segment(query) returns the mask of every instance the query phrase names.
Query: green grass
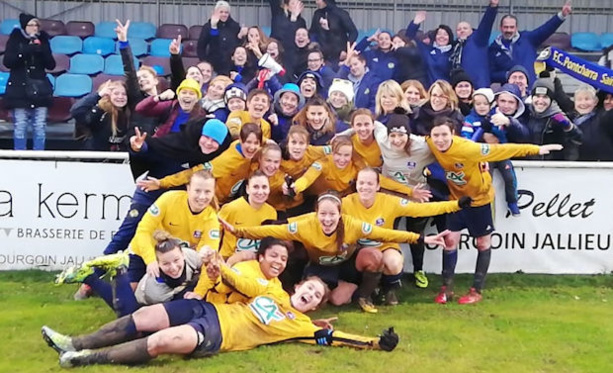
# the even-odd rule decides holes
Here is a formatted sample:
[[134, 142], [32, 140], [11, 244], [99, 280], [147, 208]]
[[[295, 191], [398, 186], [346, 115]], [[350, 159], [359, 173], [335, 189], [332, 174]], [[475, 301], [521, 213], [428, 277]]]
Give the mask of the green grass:
[[[143, 367], [99, 366], [78, 369], [84, 372], [162, 372], [166, 373], [215, 372], [343, 372], [455, 372], [499, 372], [503, 373], [546, 372], [559, 373], [612, 372], [611, 347], [613, 343], [613, 277], [609, 275], [583, 276], [511, 275], [490, 275], [484, 302], [473, 306], [437, 305], [431, 302], [439, 279], [430, 275], [431, 287], [423, 291], [407, 285], [401, 294], [401, 306], [381, 308], [378, 315], [363, 314], [352, 307], [328, 307], [318, 312], [315, 317], [338, 316], [337, 329], [373, 336], [392, 324], [400, 336], [400, 345], [392, 353], [301, 345], [269, 346], [246, 352], [226, 353], [204, 360], [188, 360], [168, 357], [160, 358]], [[40, 336], [40, 328], [44, 323], [61, 332], [72, 334], [91, 332], [115, 316], [97, 297], [80, 303], [72, 300], [73, 286], [54, 287], [51, 283], [54, 274], [36, 271], [0, 272], [0, 372], [60, 372], [56, 353], [47, 347]], [[464, 292], [469, 284], [470, 276], [459, 276], [457, 289]]]

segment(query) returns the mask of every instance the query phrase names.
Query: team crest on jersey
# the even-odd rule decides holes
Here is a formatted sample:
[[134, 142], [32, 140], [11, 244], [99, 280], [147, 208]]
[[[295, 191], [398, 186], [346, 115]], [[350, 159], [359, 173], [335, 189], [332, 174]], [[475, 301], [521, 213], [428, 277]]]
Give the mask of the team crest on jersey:
[[213, 168], [212, 164], [209, 162], [207, 162], [202, 164], [204, 170], [212, 170]]
[[368, 87], [364, 92], [365, 95], [368, 95], [370, 93], [370, 89]]
[[385, 221], [385, 219], [381, 217], [379, 218], [377, 218], [375, 222], [375, 225], [380, 227], [384, 225]]
[[481, 154], [484, 155], [488, 155], [490, 152], [490, 145], [486, 144], [482, 144], [481, 147]]
[[298, 229], [297, 222], [293, 222], [288, 225], [288, 230], [289, 232], [294, 234], [297, 233]]
[[315, 162], [310, 166], [312, 167], [319, 171], [323, 170], [322, 169], [322, 167], [320, 163], [319, 162]]
[[389, 69], [393, 69], [395, 68], [395, 64], [393, 62], [389, 62], [391, 63], [387, 63], [389, 64], [387, 65]]
[[455, 168], [460, 169], [464, 167], [463, 163], [456, 163], [454, 164]]
[[446, 176], [447, 180], [448, 180], [459, 186], [461, 186], [467, 184], [467, 180], [464, 180], [465, 174], [462, 170], [462, 172], [458, 172], [448, 171], [447, 173], [446, 171]]
[[129, 215], [131, 218], [135, 218], [139, 216], [139, 211], [136, 209], [132, 209], [129, 211]]
[[373, 228], [371, 224], [364, 222], [362, 224], [362, 231], [364, 234], [368, 234], [372, 233], [372, 230]]
[[412, 161], [408, 161], [407, 163], [407, 167], [411, 169], [412, 169], [416, 168], [417, 164], [416, 162]]
[[154, 204], [152, 204], [148, 210], [150, 214], [154, 216], [158, 216], [160, 212], [159, 208]]
[[404, 198], [400, 200], [400, 205], [403, 206], [407, 206], [409, 204], [409, 200], [408, 199], [404, 199]]
[[198, 230], [196, 230], [195, 232], [194, 230], [193, 237], [198, 239], [202, 237], [202, 231]]
[[286, 314], [287, 318], [291, 320], [294, 320], [296, 317], [294, 313], [290, 311], [287, 311]]
[[219, 230], [215, 229], [213, 229], [209, 231], [209, 238], [214, 239], [219, 239], [220, 237], [220, 235]]

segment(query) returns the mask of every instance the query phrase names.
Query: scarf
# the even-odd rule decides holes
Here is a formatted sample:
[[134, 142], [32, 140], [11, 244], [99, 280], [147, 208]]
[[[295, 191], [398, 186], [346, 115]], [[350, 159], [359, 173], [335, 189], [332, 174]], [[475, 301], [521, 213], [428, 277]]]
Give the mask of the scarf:
[[212, 113], [219, 109], [222, 109], [226, 107], [223, 99], [213, 100], [207, 98], [203, 98], [202, 101], [201, 105], [204, 110], [208, 113]]
[[452, 70], [457, 69], [461, 67], [463, 49], [466, 42], [466, 39], [458, 39], [454, 46], [450, 56], [450, 61], [452, 66]]
[[435, 41], [433, 44], [433, 48], [434, 48], [438, 49], [441, 53], [445, 53], [450, 51], [452, 49], [452, 45], [450, 44], [448, 44], [444, 46], [439, 46]]
[[184, 284], [186, 280], [186, 276], [187, 264], [185, 261], [182, 274], [177, 278], [175, 279], [169, 276], [162, 271], [160, 271], [160, 277], [166, 285], [173, 289], [178, 287]]

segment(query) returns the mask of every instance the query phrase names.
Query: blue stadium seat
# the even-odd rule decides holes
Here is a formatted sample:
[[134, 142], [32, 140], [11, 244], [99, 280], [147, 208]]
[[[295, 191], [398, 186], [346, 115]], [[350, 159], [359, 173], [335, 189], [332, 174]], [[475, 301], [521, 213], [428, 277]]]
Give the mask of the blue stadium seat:
[[99, 23], [95, 25], [95, 31], [94, 35], [100, 37], [115, 39], [117, 38], [115, 31], [114, 31], [117, 25], [116, 22], [99, 22]]
[[149, 54], [150, 56], [163, 57], [170, 57], [170, 53], [168, 49], [170, 44], [173, 41], [170, 39], [155, 39], [151, 42], [150, 46], [150, 50]]
[[82, 52], [83, 47], [83, 42], [80, 37], [74, 36], [67, 36], [61, 35], [52, 38], [50, 42], [50, 46], [53, 53], [71, 55]]
[[9, 72], [0, 72], [0, 95], [2, 95], [5, 93], [6, 89], [6, 88], [10, 74]]
[[597, 51], [601, 51], [601, 46], [600, 39], [597, 34], [590, 32], [578, 32], [572, 34], [571, 39], [571, 44], [573, 48], [588, 52]]
[[107, 56], [115, 52], [115, 40], [108, 38], [93, 36], [85, 39], [83, 43], [83, 54], [97, 54], [103, 56]]
[[613, 45], [613, 33], [604, 33], [600, 36], [600, 40], [601, 48], [605, 49], [612, 45]]
[[76, 74], [83, 74], [92, 75], [96, 74], [100, 72], [104, 69], [104, 59], [100, 55], [88, 54], [79, 54], [71, 57], [70, 64], [69, 73]]
[[55, 84], [55, 88], [54, 95], [60, 97], [81, 97], [91, 92], [92, 90], [92, 79], [88, 75], [74, 74], [66, 73], [68, 74], [63, 74], [57, 77]]
[[3, 34], [9, 35], [12, 31], [15, 28], [19, 28], [21, 27], [18, 19], [4, 19], [0, 24], [0, 33]]
[[151, 23], [147, 22], [132, 22], [129, 28], [128, 35], [129, 39], [134, 38], [138, 38], [148, 40], [155, 38], [157, 29], [155, 25]]
[[48, 79], [52, 85], [53, 88], [55, 88], [55, 82], [56, 78], [51, 74], [47, 73], [49, 74], [46, 74], [46, 75]]
[[264, 34], [268, 37], [270, 37], [271, 31], [271, 27], [267, 26], [263, 26], [259, 27], [261, 28]]
[[158, 75], [165, 76], [170, 75], [170, 65], [169, 58], [152, 56], [146, 56], [142, 61], [142, 65], [151, 66], [157, 71]]
[[[128, 39], [132, 52], [132, 54], [137, 57], [143, 56], [148, 54], [148, 46], [147, 42], [143, 39], [139, 38], [130, 38]], [[120, 54], [119, 47], [119, 43], [117, 43], [116, 53]]]
[[[121, 76], [124, 75], [123, 63], [120, 55], [111, 55], [106, 58], [103, 72], [104, 74]], [[135, 57], [133, 63], [134, 63], [135, 69], [139, 68], [140, 61]]]

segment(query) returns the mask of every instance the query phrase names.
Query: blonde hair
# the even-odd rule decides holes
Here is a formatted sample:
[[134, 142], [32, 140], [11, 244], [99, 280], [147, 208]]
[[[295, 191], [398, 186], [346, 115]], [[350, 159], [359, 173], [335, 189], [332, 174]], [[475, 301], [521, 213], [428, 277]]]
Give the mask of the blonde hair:
[[401, 86], [403, 93], [406, 92], [409, 87], [413, 87], [417, 89], [419, 92], [421, 99], [421, 105], [429, 100], [429, 94], [421, 82], [417, 80], [411, 79], [412, 80], [407, 80], [402, 83]]
[[595, 101], [597, 105], [599, 100], [597, 96], [597, 91], [591, 86], [586, 84], [582, 84], [574, 93], [575, 98], [578, 94], [583, 93], [585, 93], [589, 95], [591, 99]]
[[[128, 115], [129, 115], [129, 109], [127, 105], [123, 108], [118, 108], [111, 103], [110, 96], [103, 96], [98, 102], [98, 106], [105, 112], [111, 116], [111, 128], [113, 136], [117, 136], [117, 123], [120, 111], [122, 111]], [[118, 87], [123, 87], [127, 93], [127, 86], [125, 82], [118, 80], [103, 83], [98, 89], [98, 92], [107, 87], [108, 87], [112, 90]]]
[[375, 113], [378, 117], [385, 114], [390, 114], [388, 113], [384, 113], [381, 103], [383, 94], [387, 94], [395, 97], [398, 101], [398, 107], [402, 107], [404, 109], [409, 113], [411, 113], [410, 105], [404, 94], [404, 92], [401, 87], [396, 81], [392, 80], [386, 80], [379, 85], [376, 95], [376, 104]]
[[143, 65], [137, 70], [140, 71], [146, 71], [153, 75], [154, 78], [157, 78], [158, 75], [156, 70], [152, 67], [147, 65]]
[[448, 104], [447, 106], [453, 110], [457, 109], [459, 105], [459, 101], [457, 96], [453, 88], [449, 82], [439, 79], [434, 82], [430, 87], [428, 91], [429, 96], [431, 97], [433, 89], [437, 87], [442, 91], [444, 95], [448, 97]]
[[219, 75], [209, 81], [211, 82], [208, 84], [211, 85], [217, 82], [221, 82], [224, 86], [224, 89], [229, 85], [233, 83], [233, 81], [227, 76], [223, 75]]

